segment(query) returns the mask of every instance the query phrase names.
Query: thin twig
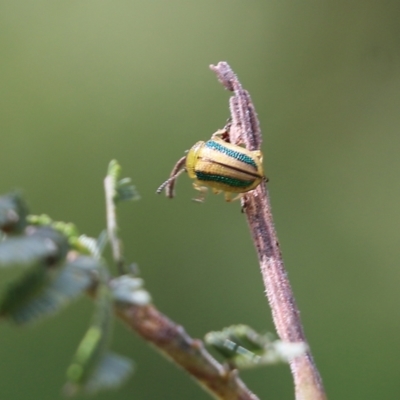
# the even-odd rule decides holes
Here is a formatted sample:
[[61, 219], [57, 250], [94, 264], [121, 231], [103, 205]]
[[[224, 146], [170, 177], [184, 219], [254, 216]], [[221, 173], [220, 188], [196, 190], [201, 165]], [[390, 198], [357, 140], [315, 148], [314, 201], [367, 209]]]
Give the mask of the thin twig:
[[116, 214], [115, 195], [115, 178], [109, 173], [104, 180], [104, 184], [106, 205], [107, 229], [108, 234], [108, 238], [110, 242], [113, 256], [115, 262], [119, 273], [122, 274], [124, 273], [124, 261], [122, 251], [122, 246], [120, 241], [118, 237], [118, 230]]
[[201, 340], [191, 338], [182, 327], [178, 325], [161, 313], [152, 305], [146, 306], [133, 306], [117, 309], [117, 315], [129, 327], [137, 333], [144, 339], [155, 346], [162, 354], [185, 370], [205, 389], [216, 399], [225, 400], [258, 400], [258, 397], [252, 393], [239, 378], [237, 371], [230, 370], [225, 366], [217, 362], [206, 350]]
[[[237, 371], [232, 371], [228, 367], [217, 362], [206, 350], [201, 340], [191, 338], [183, 328], [158, 311], [154, 305], [146, 305], [142, 306], [134, 305], [116, 305], [116, 315], [130, 328], [138, 334], [145, 340], [155, 346], [157, 350], [185, 370], [205, 389], [216, 399], [223, 400], [258, 400], [257, 396], [252, 393], [239, 378]], [[115, 179], [109, 175], [105, 179], [104, 184], [106, 201], [107, 227], [113, 251], [113, 257], [117, 265], [123, 265], [123, 254], [121, 244], [117, 234], [118, 230], [115, 201]]]
[[[285, 269], [281, 254], [272, 216], [270, 202], [266, 184], [261, 184], [254, 190], [248, 193], [244, 198], [242, 205], [247, 218], [258, 256], [262, 275], [277, 332], [282, 340], [292, 342], [307, 342], [301, 322], [300, 315]], [[230, 137], [232, 143], [244, 143], [248, 150], [260, 150], [262, 138], [258, 120], [253, 103], [248, 92], [243, 89], [237, 77], [227, 63], [221, 62], [216, 65], [209, 66], [216, 74], [220, 82], [229, 90], [235, 92], [230, 101], [230, 106], [232, 122]], [[295, 385], [296, 400], [325, 400], [326, 396], [320, 375], [315, 364], [310, 351], [294, 359], [290, 363]]]

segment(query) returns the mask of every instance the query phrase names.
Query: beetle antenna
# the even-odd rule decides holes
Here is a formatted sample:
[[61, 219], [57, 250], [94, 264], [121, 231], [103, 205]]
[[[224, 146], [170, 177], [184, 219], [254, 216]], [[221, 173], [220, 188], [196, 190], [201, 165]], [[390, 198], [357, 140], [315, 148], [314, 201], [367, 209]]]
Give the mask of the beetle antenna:
[[186, 156], [184, 156], [176, 163], [172, 171], [171, 170], [170, 178], [165, 181], [157, 190], [156, 193], [159, 194], [165, 189], [166, 193], [167, 198], [172, 198], [175, 196], [174, 189], [176, 178], [183, 172], [187, 170], [184, 168], [184, 164], [186, 161]]
[[175, 181], [180, 174], [185, 171], [185, 169], [181, 169], [174, 175], [168, 179], [162, 184], [160, 186], [157, 190], [156, 193], [159, 194], [166, 188], [166, 193], [167, 197], [172, 198], [174, 197], [174, 193], [173, 188]]

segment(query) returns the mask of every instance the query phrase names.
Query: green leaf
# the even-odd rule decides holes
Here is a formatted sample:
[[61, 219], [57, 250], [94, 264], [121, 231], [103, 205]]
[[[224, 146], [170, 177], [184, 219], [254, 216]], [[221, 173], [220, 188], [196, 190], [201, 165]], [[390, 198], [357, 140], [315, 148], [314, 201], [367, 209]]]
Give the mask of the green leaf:
[[64, 258], [69, 248], [66, 238], [62, 235], [50, 228], [45, 227], [29, 229], [29, 235], [7, 238], [0, 243], [0, 268], [19, 266], [28, 267], [42, 262], [50, 265], [55, 263], [60, 259]]
[[[21, 317], [21, 322], [25, 315], [18, 316], [18, 312], [26, 307], [29, 307], [29, 303], [33, 301], [37, 295], [41, 292], [50, 278], [48, 276], [56, 271], [48, 271], [47, 266], [39, 263], [28, 269], [24, 269], [18, 279], [15, 279], [5, 285], [2, 291], [0, 301], [0, 315], [8, 317], [18, 323]], [[36, 314], [33, 309], [31, 312], [35, 316]]]
[[89, 253], [86, 248], [81, 246], [79, 240], [79, 232], [77, 228], [74, 224], [61, 221], [53, 221], [46, 213], [41, 215], [29, 215], [28, 220], [29, 224], [37, 226], [53, 228], [55, 230], [59, 232], [66, 237], [71, 248], [76, 250], [81, 253]]
[[10, 267], [3, 270], [1, 283], [0, 288], [0, 315], [8, 317], [18, 323], [28, 322], [45, 313], [54, 312], [55, 307], [53, 298], [56, 294], [51, 296], [46, 289], [52, 284], [59, 274], [69, 247], [65, 236], [48, 227], [29, 229], [29, 235], [21, 237], [12, 237], [0, 243], [0, 267]]
[[25, 228], [27, 224], [26, 217], [28, 213], [28, 209], [20, 193], [16, 192], [0, 197], [0, 230], [8, 234], [20, 234]]
[[[270, 341], [269, 337], [266, 335], [261, 335], [248, 326], [240, 324], [242, 325], [235, 325], [225, 328], [221, 331], [211, 332], [206, 335], [206, 343], [212, 346], [226, 358], [232, 358], [236, 356], [238, 347], [246, 348], [250, 351], [255, 352], [261, 352]], [[231, 345], [232, 342], [235, 345]]]
[[114, 299], [119, 303], [136, 305], [141, 306], [148, 305], [151, 301], [151, 297], [149, 293], [144, 289], [142, 287], [144, 283], [141, 278], [132, 277], [128, 275], [123, 275], [119, 277], [114, 279], [110, 282], [110, 286]]
[[8, 314], [16, 323], [23, 324], [33, 322], [40, 318], [54, 314], [58, 312], [72, 301], [82, 294], [86, 290], [94, 284], [94, 275], [100, 267], [98, 260], [87, 256], [81, 256], [74, 261], [66, 264], [56, 276], [52, 279], [48, 275], [47, 284], [42, 285], [41, 289], [36, 291], [29, 299], [11, 310]]
[[92, 323], [81, 342], [78, 348], [71, 364], [67, 371], [67, 383], [65, 387], [65, 392], [70, 395], [82, 392], [94, 392], [103, 389], [115, 387], [122, 383], [127, 377], [132, 370], [132, 365], [129, 360], [119, 356], [108, 353], [108, 345], [112, 330], [113, 307], [111, 294], [109, 289], [105, 283], [100, 283], [97, 290], [96, 311]]
[[85, 247], [92, 256], [96, 258], [100, 258], [108, 241], [108, 235], [106, 230], [103, 230], [97, 239], [84, 235], [79, 236], [78, 240], [81, 246]]
[[22, 237], [14, 237], [7, 239], [0, 243], [0, 268], [19, 266], [29, 267], [45, 257], [49, 257], [56, 254], [57, 248], [53, 242], [44, 240], [40, 237], [34, 236], [24, 236]]
[[135, 186], [131, 184], [131, 179], [129, 178], [125, 178], [118, 181], [116, 186], [117, 198], [118, 201], [132, 201], [139, 200], [140, 196]]
[[287, 363], [292, 359], [301, 355], [308, 350], [304, 342], [291, 343], [278, 340], [272, 341], [269, 335], [262, 335], [245, 325], [234, 325], [230, 327], [225, 328], [221, 331], [208, 333], [205, 338], [205, 342], [219, 352], [228, 362], [233, 368], [244, 369], [279, 363], [282, 362]]
[[[68, 382], [64, 390], [67, 395], [74, 395], [81, 391], [89, 394], [93, 394], [104, 389], [113, 389], [117, 388], [133, 373], [134, 365], [132, 361], [128, 358], [109, 352], [101, 358], [96, 368], [95, 368], [84, 386], [79, 387]], [[79, 372], [79, 366], [76, 372]]]
[[93, 375], [88, 381], [86, 390], [91, 393], [97, 392], [99, 390], [105, 388], [109, 389], [116, 388], [122, 384], [133, 372], [133, 362], [128, 358], [109, 352], [104, 355], [96, 370], [94, 371]]
[[131, 182], [131, 178], [126, 178], [120, 179], [121, 171], [122, 171], [121, 167], [116, 160], [112, 160], [109, 164], [107, 175], [107, 179], [108, 178], [112, 179], [113, 195], [114, 202], [123, 201], [135, 200], [139, 200], [140, 196], [137, 191], [135, 186]]

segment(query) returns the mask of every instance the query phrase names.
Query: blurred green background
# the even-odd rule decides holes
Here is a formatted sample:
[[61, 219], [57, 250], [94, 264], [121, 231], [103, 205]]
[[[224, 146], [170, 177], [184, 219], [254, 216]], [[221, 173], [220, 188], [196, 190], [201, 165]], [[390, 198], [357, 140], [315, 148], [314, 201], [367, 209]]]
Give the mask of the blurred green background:
[[[400, 307], [399, 151], [400, 141], [400, 3], [396, 1], [198, 1], [81, 1], [17, 0], [0, 2], [1, 83], [0, 192], [22, 187], [33, 213], [47, 213], [56, 219], [76, 222], [82, 232], [96, 236], [105, 226], [102, 182], [109, 160], [115, 157], [140, 190], [142, 201], [120, 207], [121, 229], [128, 260], [137, 262], [158, 307], [196, 337], [235, 323], [246, 323], [262, 331], [274, 331], [254, 251], [239, 204], [226, 204], [221, 196], [210, 195], [203, 206], [192, 202], [192, 183], [183, 175], [178, 183], [176, 200], [154, 195], [157, 187], [166, 179], [174, 163], [195, 141], [206, 139], [226, 122], [228, 96], [207, 65], [227, 60], [253, 97], [264, 134], [263, 151], [275, 221], [289, 275], [300, 309], [305, 329], [330, 399], [399, 399]], [[91, 315], [92, 304], [84, 298], [56, 317], [24, 330], [2, 325], [0, 337], [0, 399], [31, 400], [60, 400], [65, 371]], [[137, 364], [137, 374], [119, 391], [100, 394], [97, 399], [209, 399], [194, 382], [118, 323], [112, 348], [133, 358]], [[278, 400], [294, 398], [289, 367], [279, 366], [242, 373], [243, 379], [261, 399]]]

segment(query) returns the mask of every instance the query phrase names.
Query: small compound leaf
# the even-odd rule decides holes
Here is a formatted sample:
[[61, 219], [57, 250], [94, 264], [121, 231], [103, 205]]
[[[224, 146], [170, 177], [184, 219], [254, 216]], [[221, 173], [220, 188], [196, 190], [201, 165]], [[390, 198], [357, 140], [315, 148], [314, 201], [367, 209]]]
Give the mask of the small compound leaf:
[[104, 253], [103, 252], [108, 242], [108, 235], [107, 230], [103, 230], [100, 234], [97, 239], [97, 247], [100, 255]]
[[48, 254], [43, 261], [50, 267], [55, 265], [65, 258], [70, 248], [69, 244], [68, 239], [65, 235], [50, 227], [35, 227], [31, 226], [26, 230], [29, 237], [36, 237], [42, 239], [48, 246], [51, 241], [55, 245], [56, 251], [51, 254]]
[[106, 230], [103, 230], [97, 239], [84, 235], [79, 236], [78, 240], [81, 246], [85, 247], [90, 254], [94, 257], [96, 258], [100, 258], [108, 241], [108, 235]]
[[119, 277], [114, 279], [110, 282], [110, 286], [114, 298], [118, 303], [133, 304], [131, 305], [143, 306], [149, 304], [151, 301], [151, 296], [146, 290], [142, 288], [143, 284], [143, 280], [139, 278], [132, 277], [128, 275], [123, 275]]
[[69, 247], [65, 237], [51, 228], [29, 228], [29, 235], [21, 237], [12, 237], [0, 243], [0, 266], [5, 267], [17, 266], [21, 268], [8, 268], [3, 271], [10, 271], [11, 275], [2, 273], [2, 279], [0, 287], [0, 315], [8, 317], [18, 323], [29, 322], [44, 314], [54, 312], [56, 308], [58, 295], [50, 287], [59, 274]]
[[205, 340], [207, 344], [213, 347], [226, 358], [233, 358], [238, 354], [237, 349], [240, 347], [245, 348], [252, 352], [262, 352], [264, 349], [271, 341], [267, 335], [261, 335], [248, 326], [240, 324], [242, 325], [235, 325], [225, 328], [221, 331], [211, 332], [206, 335]]
[[98, 258], [102, 255], [101, 254], [97, 244], [97, 240], [91, 237], [84, 235], [80, 235], [82, 236], [79, 236], [78, 240], [81, 246], [85, 247], [87, 250], [93, 257]]
[[38, 287], [29, 299], [24, 302], [19, 302], [17, 306], [12, 307], [8, 314], [13, 321], [19, 324], [24, 324], [33, 322], [40, 318], [54, 314], [58, 312], [79, 296], [92, 285], [95, 279], [95, 274], [99, 267], [99, 261], [87, 256], [81, 256], [74, 261], [66, 264], [56, 276], [52, 280], [49, 275], [47, 280], [40, 289]]
[[140, 275], [140, 269], [138, 264], [136, 263], [132, 263], [128, 265], [127, 266], [127, 271], [131, 277], [136, 277]]
[[268, 334], [262, 335], [245, 325], [235, 325], [218, 332], [211, 332], [206, 335], [205, 339], [206, 343], [218, 351], [228, 362], [232, 367], [240, 369], [245, 369], [284, 362], [285, 363], [289, 362], [290, 360], [303, 354], [307, 351], [307, 347], [305, 343], [293, 343], [278, 341], [272, 341]]
[[71, 248], [81, 253], [87, 253], [86, 249], [81, 247], [78, 239], [80, 234], [77, 228], [74, 224], [66, 222], [60, 221], [53, 221], [46, 213], [41, 215], [29, 215], [28, 220], [29, 224], [37, 226], [52, 228], [66, 237]]
[[11, 320], [18, 324], [24, 324], [31, 323], [47, 315], [56, 313], [58, 311], [62, 298], [59, 293], [51, 290], [43, 284], [39, 291], [38, 289], [30, 298], [27, 298], [26, 294], [23, 302], [14, 303], [14, 307], [3, 307], [6, 309], [8, 308], [8, 315]]
[[[15, 313], [29, 304], [45, 286], [49, 278], [48, 274], [54, 272], [54, 270], [49, 271], [45, 265], [38, 263], [37, 264], [21, 271], [18, 279], [14, 279], [3, 285], [0, 300], [0, 315], [8, 317], [17, 322], [18, 318], [14, 318]], [[22, 320], [25, 316], [21, 316]]]
[[118, 201], [130, 201], [139, 200], [140, 196], [135, 186], [131, 184], [131, 179], [129, 178], [125, 178], [118, 181], [116, 186], [117, 198]]
[[22, 232], [27, 225], [26, 218], [28, 213], [28, 209], [20, 193], [17, 192], [6, 195], [0, 197], [0, 230], [8, 234], [18, 234]]
[[7, 238], [0, 243], [0, 268], [17, 266], [28, 267], [40, 263], [46, 264], [50, 267], [56, 264], [66, 256], [69, 246], [66, 237], [54, 230], [48, 227], [36, 228], [31, 227], [28, 231], [28, 235], [16, 237]]
[[133, 362], [128, 358], [112, 353], [105, 354], [98, 367], [94, 372], [92, 377], [89, 380], [87, 384], [86, 390], [91, 393], [95, 392], [101, 389], [116, 388], [122, 384], [131, 374], [133, 371]]
[[31, 235], [33, 236], [24, 236], [8, 238], [0, 243], [0, 268], [19, 266], [28, 267], [37, 263], [38, 261], [47, 257], [55, 256], [57, 252], [57, 247], [53, 241], [43, 239], [43, 238]]
[[97, 367], [102, 357], [105, 353], [103, 349], [104, 345], [104, 334], [100, 326], [92, 325], [85, 334], [79, 345], [74, 357], [73, 361], [67, 371], [67, 379], [69, 383], [75, 387], [83, 387], [88, 381]]
[[126, 178], [120, 179], [121, 171], [121, 166], [116, 160], [112, 160], [109, 164], [107, 174], [107, 179], [111, 179], [113, 191], [113, 198], [114, 202], [123, 201], [135, 200], [139, 200], [140, 196], [137, 191], [134, 185], [132, 185], [130, 178]]
[[93, 282], [98, 280], [99, 272], [103, 267], [104, 269], [104, 264], [99, 260], [95, 258], [88, 256], [79, 256], [74, 260], [67, 263], [66, 266], [70, 269], [71, 273], [70, 279], [74, 279], [78, 282], [82, 282], [81, 285], [83, 288], [83, 290], [87, 289]]
[[80, 386], [70, 382], [67, 383], [64, 389], [65, 393], [70, 396], [78, 393], [81, 391], [89, 394], [93, 394], [104, 389], [114, 389], [119, 387], [132, 373], [134, 369], [134, 363], [128, 358], [109, 352], [104, 354], [98, 365], [93, 371], [87, 382]]
[[[95, 391], [107, 387], [113, 386], [124, 379], [127, 374], [127, 368], [122, 367], [125, 365], [122, 361], [118, 363], [115, 358], [107, 359], [108, 345], [112, 331], [113, 308], [111, 294], [106, 282], [101, 282], [98, 286], [96, 300], [96, 311], [92, 323], [78, 347], [72, 362], [67, 371], [67, 379], [66, 392], [69, 394], [74, 394], [80, 391]], [[101, 384], [101, 377], [105, 378], [105, 383]], [[116, 371], [112, 372], [113, 368]]]

